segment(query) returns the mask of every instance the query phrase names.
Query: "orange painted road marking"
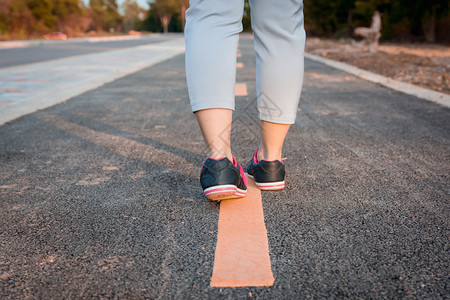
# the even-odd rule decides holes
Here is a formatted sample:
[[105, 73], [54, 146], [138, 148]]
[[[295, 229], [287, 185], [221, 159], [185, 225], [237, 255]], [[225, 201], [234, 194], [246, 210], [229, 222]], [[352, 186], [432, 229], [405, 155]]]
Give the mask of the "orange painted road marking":
[[218, 234], [213, 271], [211, 282], [211, 287], [234, 287], [257, 286], [272, 286], [274, 282], [274, 278], [272, 273], [268, 245], [267, 232], [264, 221], [261, 193], [253, 181], [249, 179], [247, 196], [241, 199], [229, 200], [223, 200], [220, 204], [220, 208], [218, 228]]
[[241, 62], [237, 62], [236, 64], [236, 68], [241, 69], [244, 67], [243, 63]]
[[247, 84], [245, 83], [236, 83], [235, 88], [235, 96], [246, 96], [248, 95], [247, 90]]

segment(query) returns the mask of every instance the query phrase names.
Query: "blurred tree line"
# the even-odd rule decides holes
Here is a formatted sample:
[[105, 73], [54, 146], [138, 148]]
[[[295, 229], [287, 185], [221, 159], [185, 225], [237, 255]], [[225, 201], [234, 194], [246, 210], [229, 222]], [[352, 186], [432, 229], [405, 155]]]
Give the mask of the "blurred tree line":
[[[90, 0], [87, 4], [82, 0], [0, 0], [0, 39], [16, 38], [27, 38], [35, 36], [39, 36], [52, 31], [59, 31], [71, 36], [82, 36], [90, 33], [107, 32], [126, 32], [130, 30], [160, 32], [180, 32], [184, 29], [185, 17], [185, 12], [189, 5], [188, 0], [149, 0], [149, 9], [145, 10], [138, 6], [135, 0], [127, 0], [119, 7], [117, 0]], [[370, 26], [371, 18], [375, 10], [380, 11], [382, 16], [382, 39], [389, 40], [399, 40], [418, 41], [423, 40], [431, 42], [450, 42], [450, 25], [449, 0], [327, 0], [304, 0], [305, 27], [309, 36], [342, 37], [351, 37], [354, 28], [360, 26]], [[250, 8], [247, 0], [245, 0], [243, 22], [244, 30], [251, 31]]]
[[450, 42], [450, 25], [449, 4], [449, 0], [355, 0], [304, 0], [305, 28], [310, 36], [346, 37], [351, 36], [354, 28], [360, 26], [370, 26], [371, 18], [375, 11], [380, 11], [382, 19], [382, 39], [387, 40], [398, 40], [419, 41], [424, 40], [430, 42]]
[[125, 0], [120, 8], [116, 0], [89, 0], [86, 5], [83, 0], [0, 0], [0, 40], [5, 39], [18, 39], [38, 37], [50, 32], [62, 32], [66, 34], [70, 37], [106, 32], [127, 32], [132, 29], [137, 30], [142, 29], [143, 21], [147, 12], [138, 5], [135, 0]]
[[35, 32], [48, 32], [49, 29], [56, 29], [60, 31], [70, 32], [80, 30], [80, 19], [82, 15], [82, 8], [79, 4], [78, 0], [1, 0], [0, 9], [0, 37], [10, 36], [13, 38], [19, 38], [26, 37]]

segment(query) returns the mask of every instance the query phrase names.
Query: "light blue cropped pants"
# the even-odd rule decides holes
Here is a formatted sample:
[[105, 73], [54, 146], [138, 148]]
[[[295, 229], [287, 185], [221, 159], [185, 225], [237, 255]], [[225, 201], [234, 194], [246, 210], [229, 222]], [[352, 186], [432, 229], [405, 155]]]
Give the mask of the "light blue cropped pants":
[[[252, 25], [256, 58], [256, 74], [257, 102], [260, 119], [274, 123], [291, 124], [295, 122], [303, 81], [305, 37], [302, 0], [250, 0]], [[190, 0], [190, 7], [186, 12], [186, 25], [185, 29], [186, 49], [186, 73], [188, 89], [192, 111], [214, 108], [221, 108], [234, 109], [236, 70], [236, 62], [239, 34], [242, 30], [242, 21], [244, 0]]]

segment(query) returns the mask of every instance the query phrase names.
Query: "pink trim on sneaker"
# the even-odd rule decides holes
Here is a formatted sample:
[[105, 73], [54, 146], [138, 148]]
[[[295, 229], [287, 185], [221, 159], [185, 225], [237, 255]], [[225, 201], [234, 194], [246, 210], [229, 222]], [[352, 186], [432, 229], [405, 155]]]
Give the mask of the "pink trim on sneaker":
[[237, 161], [235, 157], [236, 156], [232, 156], [233, 160], [232, 163], [236, 168], [237, 166]]
[[258, 163], [257, 154], [259, 150], [260, 149], [256, 149], [254, 155], [253, 160], [256, 165]]
[[239, 164], [240, 174], [241, 176], [244, 184], [247, 188], [247, 179], [242, 167], [239, 163], [238, 166]]

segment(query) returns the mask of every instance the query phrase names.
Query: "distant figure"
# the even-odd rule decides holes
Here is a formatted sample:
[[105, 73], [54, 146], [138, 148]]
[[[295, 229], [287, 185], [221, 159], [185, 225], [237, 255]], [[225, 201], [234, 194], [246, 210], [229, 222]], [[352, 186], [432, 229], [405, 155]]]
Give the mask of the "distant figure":
[[363, 43], [368, 46], [368, 50], [372, 53], [376, 53], [378, 50], [379, 39], [381, 36], [381, 16], [379, 12], [375, 11], [372, 18], [372, 22], [370, 27], [369, 28], [365, 27], [357, 27], [354, 31], [355, 36], [360, 36], [364, 38]]

